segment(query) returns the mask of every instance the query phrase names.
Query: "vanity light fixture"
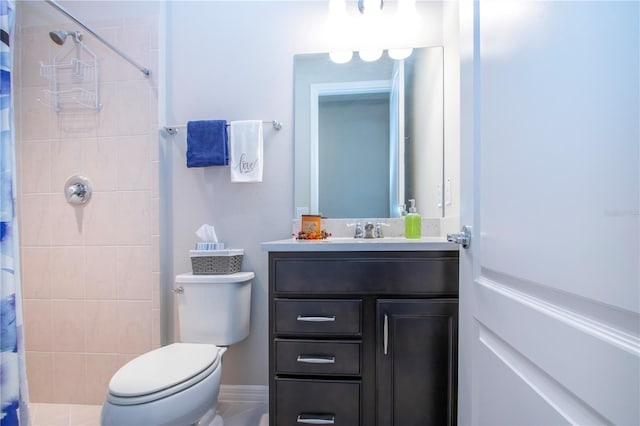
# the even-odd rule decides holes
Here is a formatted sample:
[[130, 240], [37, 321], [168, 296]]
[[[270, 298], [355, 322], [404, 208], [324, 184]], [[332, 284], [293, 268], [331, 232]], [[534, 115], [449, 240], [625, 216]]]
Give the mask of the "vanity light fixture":
[[414, 48], [396, 48], [392, 49], [389, 49], [388, 52], [389, 57], [396, 60], [400, 60], [408, 58], [412, 53], [413, 49]]
[[372, 62], [378, 60], [382, 56], [383, 50], [381, 49], [367, 49], [357, 52], [359, 53], [359, 57], [364, 61], [368, 62]]
[[[358, 9], [362, 15], [361, 27], [358, 31], [362, 34], [366, 34], [365, 39], [370, 45], [359, 50], [359, 56], [363, 61], [370, 62], [378, 60], [383, 55], [383, 49], [378, 47], [378, 43], [375, 39], [383, 36], [379, 34], [382, 24], [381, 15], [385, 0], [358, 0]], [[347, 23], [346, 0], [329, 0], [329, 22], [333, 36], [344, 33], [344, 29], [354, 25]], [[398, 8], [395, 20], [399, 28], [403, 28], [403, 21], [413, 24], [417, 16], [415, 8], [415, 0], [398, 0]], [[348, 63], [353, 58], [353, 52], [348, 50], [336, 50], [329, 53], [331, 61], [338, 64]], [[393, 48], [388, 51], [389, 57], [396, 60], [407, 59], [412, 53], [413, 48]]]
[[334, 51], [329, 53], [330, 58], [332, 62], [339, 64], [342, 64], [347, 63], [351, 60], [353, 56], [353, 52], [351, 51]]
[[[329, 13], [327, 23], [328, 31], [332, 39], [336, 40], [344, 39], [346, 32], [349, 27], [349, 23], [347, 21], [346, 4], [346, 0], [329, 0]], [[331, 61], [338, 64], [348, 63], [351, 59], [354, 53], [351, 50], [336, 50], [329, 53]]]
[[361, 46], [359, 53], [360, 58], [364, 61], [371, 62], [378, 60], [382, 55], [383, 51], [382, 47], [385, 37], [385, 27], [382, 14], [383, 1], [379, 0], [360, 0], [357, 4], [362, 16], [357, 18], [358, 32], [362, 35]]

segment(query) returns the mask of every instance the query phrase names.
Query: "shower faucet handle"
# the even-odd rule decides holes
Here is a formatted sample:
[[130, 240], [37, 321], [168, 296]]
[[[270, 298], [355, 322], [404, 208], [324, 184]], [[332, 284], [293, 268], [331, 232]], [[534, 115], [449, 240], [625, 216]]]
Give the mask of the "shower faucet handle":
[[88, 202], [90, 199], [92, 191], [92, 186], [90, 181], [87, 177], [79, 175], [75, 175], [68, 178], [64, 186], [64, 191], [66, 199], [68, 203], [75, 206], [82, 205]]

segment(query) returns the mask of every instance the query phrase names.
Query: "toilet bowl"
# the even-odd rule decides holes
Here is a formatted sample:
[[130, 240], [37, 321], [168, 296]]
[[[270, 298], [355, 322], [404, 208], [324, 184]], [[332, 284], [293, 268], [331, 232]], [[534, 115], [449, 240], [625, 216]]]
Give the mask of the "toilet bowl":
[[[137, 357], [126, 364], [112, 377], [102, 411], [101, 425], [198, 425], [205, 418], [213, 418], [220, 389], [222, 358], [228, 346], [246, 338], [249, 332], [250, 286], [254, 273], [242, 272], [235, 274], [212, 276], [195, 276], [191, 274], [181, 274], [176, 277], [180, 330], [182, 343], [176, 343], [153, 350]], [[222, 421], [218, 418], [217, 425]]]
[[144, 354], [129, 362], [113, 376], [102, 412], [101, 425], [194, 425], [210, 410], [215, 408], [220, 387], [221, 369], [221, 358], [226, 349], [207, 344], [175, 343]]

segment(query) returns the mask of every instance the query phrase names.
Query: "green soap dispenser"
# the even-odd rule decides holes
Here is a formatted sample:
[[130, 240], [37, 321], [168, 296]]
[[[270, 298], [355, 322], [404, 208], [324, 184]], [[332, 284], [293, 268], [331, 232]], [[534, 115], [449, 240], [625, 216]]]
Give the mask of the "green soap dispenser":
[[405, 217], [405, 238], [414, 239], [421, 238], [421, 216], [417, 212], [415, 205], [415, 199], [410, 199], [409, 202], [410, 205], [408, 214]]

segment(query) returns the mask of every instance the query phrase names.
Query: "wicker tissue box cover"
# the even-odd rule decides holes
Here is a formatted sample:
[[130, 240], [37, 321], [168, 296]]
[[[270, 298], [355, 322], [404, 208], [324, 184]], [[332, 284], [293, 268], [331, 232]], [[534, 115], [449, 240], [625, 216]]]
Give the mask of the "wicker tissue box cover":
[[191, 250], [190, 255], [192, 270], [194, 275], [204, 275], [231, 274], [240, 272], [242, 263], [243, 253], [243, 249], [231, 249], [229, 250]]

